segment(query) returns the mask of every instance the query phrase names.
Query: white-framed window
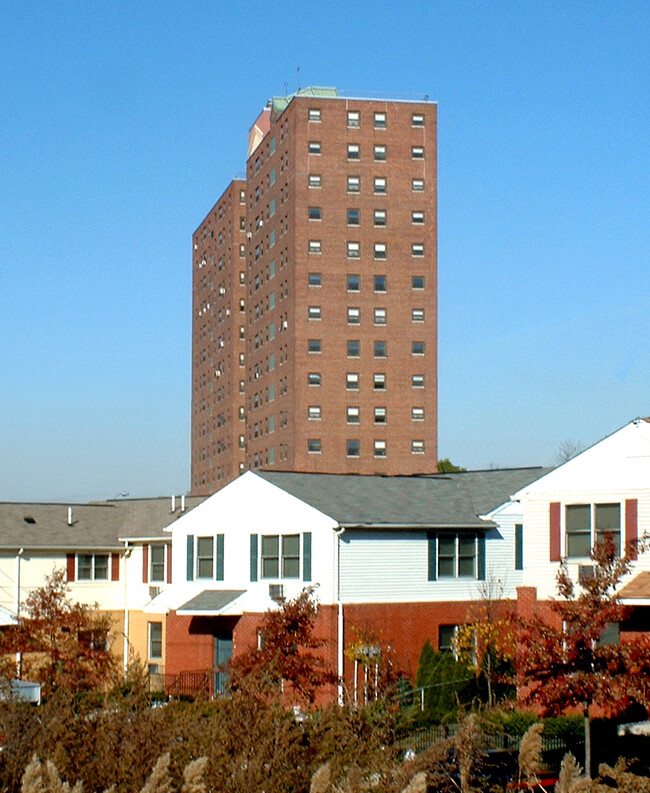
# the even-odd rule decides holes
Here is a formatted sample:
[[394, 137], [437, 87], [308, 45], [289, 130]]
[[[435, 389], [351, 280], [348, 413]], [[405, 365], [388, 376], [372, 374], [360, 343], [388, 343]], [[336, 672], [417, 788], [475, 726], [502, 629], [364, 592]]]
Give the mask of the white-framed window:
[[374, 177], [374, 194], [385, 194], [387, 191], [387, 181], [386, 177]]
[[359, 373], [355, 373], [348, 372], [346, 375], [346, 390], [359, 390]]
[[358, 226], [360, 221], [360, 210], [357, 208], [347, 208], [347, 225]]
[[424, 407], [412, 407], [411, 412], [413, 421], [423, 421], [425, 417], [425, 412]]
[[373, 390], [386, 390], [386, 373], [373, 373]]
[[358, 424], [360, 421], [360, 408], [357, 406], [347, 406], [347, 423], [352, 424]]
[[309, 154], [316, 155], [321, 155], [321, 141], [309, 141], [308, 146], [308, 150]]
[[374, 358], [387, 358], [387, 341], [381, 340], [375, 340], [373, 343]]
[[387, 453], [387, 445], [385, 440], [374, 440], [374, 457], [385, 457]]
[[308, 319], [313, 320], [321, 320], [321, 306], [308, 306]]
[[611, 503], [593, 503], [571, 504], [565, 505], [565, 555], [569, 558], [579, 558], [588, 557], [593, 546], [611, 538], [619, 555], [621, 547], [621, 502]]
[[346, 453], [348, 457], [360, 457], [360, 441], [357, 439], [348, 439], [346, 442]]
[[109, 579], [109, 554], [77, 554], [76, 561], [77, 565], [76, 580], [85, 581], [105, 581]]
[[321, 240], [310, 240], [308, 244], [308, 250], [310, 254], [321, 254], [322, 250]]
[[420, 257], [424, 256], [425, 250], [423, 243], [414, 243], [411, 245], [412, 255], [414, 257]]
[[317, 372], [308, 372], [308, 386], [320, 386], [322, 380], [321, 373]]
[[386, 407], [382, 406], [378, 406], [374, 408], [374, 424], [385, 424], [387, 421], [387, 411]]
[[374, 220], [374, 225], [377, 227], [385, 227], [387, 224], [387, 213], [385, 209], [375, 209], [373, 214]]
[[414, 113], [412, 116], [412, 127], [424, 127], [424, 114]]
[[420, 178], [412, 178], [412, 192], [423, 192], [425, 189], [425, 183], [424, 179]]
[[423, 388], [425, 383], [424, 374], [412, 374], [412, 388]]
[[320, 420], [322, 417], [321, 406], [308, 406], [308, 420]]
[[360, 176], [353, 175], [355, 176], [347, 176], [347, 193], [360, 193], [360, 187], [361, 181]]
[[420, 146], [413, 146], [411, 150], [412, 152], [412, 159], [424, 159], [425, 155], [424, 147]]
[[310, 108], [308, 111], [308, 120], [311, 122], [321, 122], [321, 110], [316, 108]]
[[386, 145], [375, 145], [373, 150], [374, 156], [374, 161], [386, 161]]
[[387, 258], [387, 244], [383, 242], [375, 242], [374, 245], [374, 258], [377, 259], [382, 259], [382, 260]]
[[313, 354], [317, 354], [321, 353], [322, 347], [320, 339], [308, 339], [308, 353]]
[[412, 276], [412, 290], [423, 290], [425, 287], [425, 280], [424, 276]]
[[360, 275], [356, 274], [348, 274], [346, 279], [347, 287], [347, 291], [354, 292], [358, 292], [360, 289]]
[[347, 307], [347, 324], [360, 324], [360, 307]]
[[360, 160], [360, 148], [359, 144], [353, 143], [349, 143], [347, 146], [347, 160]]
[[382, 308], [374, 308], [374, 325], [385, 325], [387, 321], [387, 313], [386, 308], [380, 307]]
[[347, 258], [360, 258], [360, 243], [357, 241], [347, 241]]
[[319, 174], [308, 174], [308, 184], [309, 188], [320, 188], [322, 185], [322, 176]]
[[162, 660], [163, 656], [163, 633], [162, 622], [148, 622], [148, 656], [149, 660]]
[[476, 532], [440, 532], [430, 536], [429, 547], [429, 578], [483, 578], [483, 573], [479, 557], [481, 541], [485, 541]]
[[360, 357], [360, 340], [347, 340], [347, 358], [356, 358]]
[[412, 224], [419, 225], [424, 224], [425, 220], [425, 215], [424, 211], [412, 211], [411, 216], [412, 214]]
[[387, 125], [386, 114], [385, 112], [374, 112], [374, 129], [385, 129]]
[[411, 454], [424, 454], [425, 450], [425, 445], [424, 440], [415, 440], [415, 439], [411, 441]]
[[412, 355], [421, 356], [425, 354], [425, 341], [412, 341]]
[[322, 276], [320, 272], [312, 272], [308, 274], [308, 285], [311, 287], [320, 287], [322, 284]]
[[347, 111], [347, 126], [350, 128], [359, 128], [360, 124], [360, 115], [359, 111]]
[[412, 311], [412, 321], [420, 323], [420, 322], [424, 322], [425, 316], [424, 309], [418, 308], [414, 308]]
[[291, 578], [300, 578], [300, 534], [291, 535], [261, 535], [261, 577], [266, 579]]
[[320, 221], [322, 218], [322, 211], [321, 207], [310, 206], [308, 209], [308, 219], [311, 221]]
[[308, 439], [307, 446], [309, 453], [321, 453], [322, 449], [322, 444], [321, 439]]
[[214, 576], [214, 536], [196, 537], [196, 578], [212, 579]]
[[165, 582], [165, 545], [161, 544], [153, 544], [150, 546], [149, 569], [149, 581], [153, 583], [161, 582]]
[[378, 293], [385, 293], [387, 290], [387, 277], [384, 275], [375, 275], [373, 279], [374, 291]]

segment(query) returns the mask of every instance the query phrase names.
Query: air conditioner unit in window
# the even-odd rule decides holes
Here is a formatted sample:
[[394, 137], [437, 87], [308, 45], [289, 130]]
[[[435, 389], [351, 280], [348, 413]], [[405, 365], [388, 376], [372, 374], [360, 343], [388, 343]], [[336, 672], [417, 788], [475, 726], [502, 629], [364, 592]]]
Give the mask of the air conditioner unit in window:
[[152, 599], [156, 597], [160, 594], [161, 590], [162, 589], [158, 586], [149, 586], [149, 595], [150, 599]]
[[270, 598], [276, 602], [280, 603], [284, 602], [285, 598], [284, 593], [284, 588], [282, 584], [269, 584], [269, 594]]

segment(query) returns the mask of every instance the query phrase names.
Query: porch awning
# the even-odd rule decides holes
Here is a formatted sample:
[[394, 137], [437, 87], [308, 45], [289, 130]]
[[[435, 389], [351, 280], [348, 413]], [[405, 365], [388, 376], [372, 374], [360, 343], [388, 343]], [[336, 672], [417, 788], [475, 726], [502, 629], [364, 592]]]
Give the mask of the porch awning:
[[246, 590], [204, 590], [175, 610], [178, 614], [192, 616], [217, 616], [223, 613], [227, 609], [229, 615], [241, 615], [242, 610], [226, 608], [238, 598], [246, 592]]
[[627, 605], [646, 605], [645, 602], [641, 603], [640, 601], [646, 601], [650, 604], [650, 571], [641, 571], [628, 583], [618, 592], [619, 599]]

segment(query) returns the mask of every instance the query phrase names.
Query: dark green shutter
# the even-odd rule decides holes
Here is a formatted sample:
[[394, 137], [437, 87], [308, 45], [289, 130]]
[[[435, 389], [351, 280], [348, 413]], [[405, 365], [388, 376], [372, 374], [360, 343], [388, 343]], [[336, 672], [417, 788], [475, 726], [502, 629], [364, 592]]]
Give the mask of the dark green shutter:
[[192, 582], [194, 575], [194, 535], [187, 535], [187, 580]]
[[224, 534], [216, 534], [216, 580], [220, 581], [224, 580]]
[[427, 535], [428, 555], [428, 581], [434, 581], [437, 579], [437, 536], [434, 532]]
[[258, 581], [258, 535], [252, 534], [250, 537], [250, 581]]
[[479, 534], [477, 537], [477, 576], [478, 580], [486, 580], [486, 539], [485, 534]]
[[311, 567], [312, 549], [312, 536], [311, 532], [305, 532], [303, 535], [303, 580], [310, 583], [312, 575]]
[[523, 570], [523, 524], [515, 524], [515, 570]]

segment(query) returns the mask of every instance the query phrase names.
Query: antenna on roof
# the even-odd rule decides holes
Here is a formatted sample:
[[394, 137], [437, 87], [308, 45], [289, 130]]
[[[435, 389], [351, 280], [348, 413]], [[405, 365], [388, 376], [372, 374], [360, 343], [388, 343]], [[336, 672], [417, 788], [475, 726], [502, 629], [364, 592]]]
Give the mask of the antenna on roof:
[[300, 67], [297, 67], [297, 90], [299, 93], [300, 89]]
[[286, 97], [288, 93], [288, 83], [286, 82], [284, 82], [285, 96]]

